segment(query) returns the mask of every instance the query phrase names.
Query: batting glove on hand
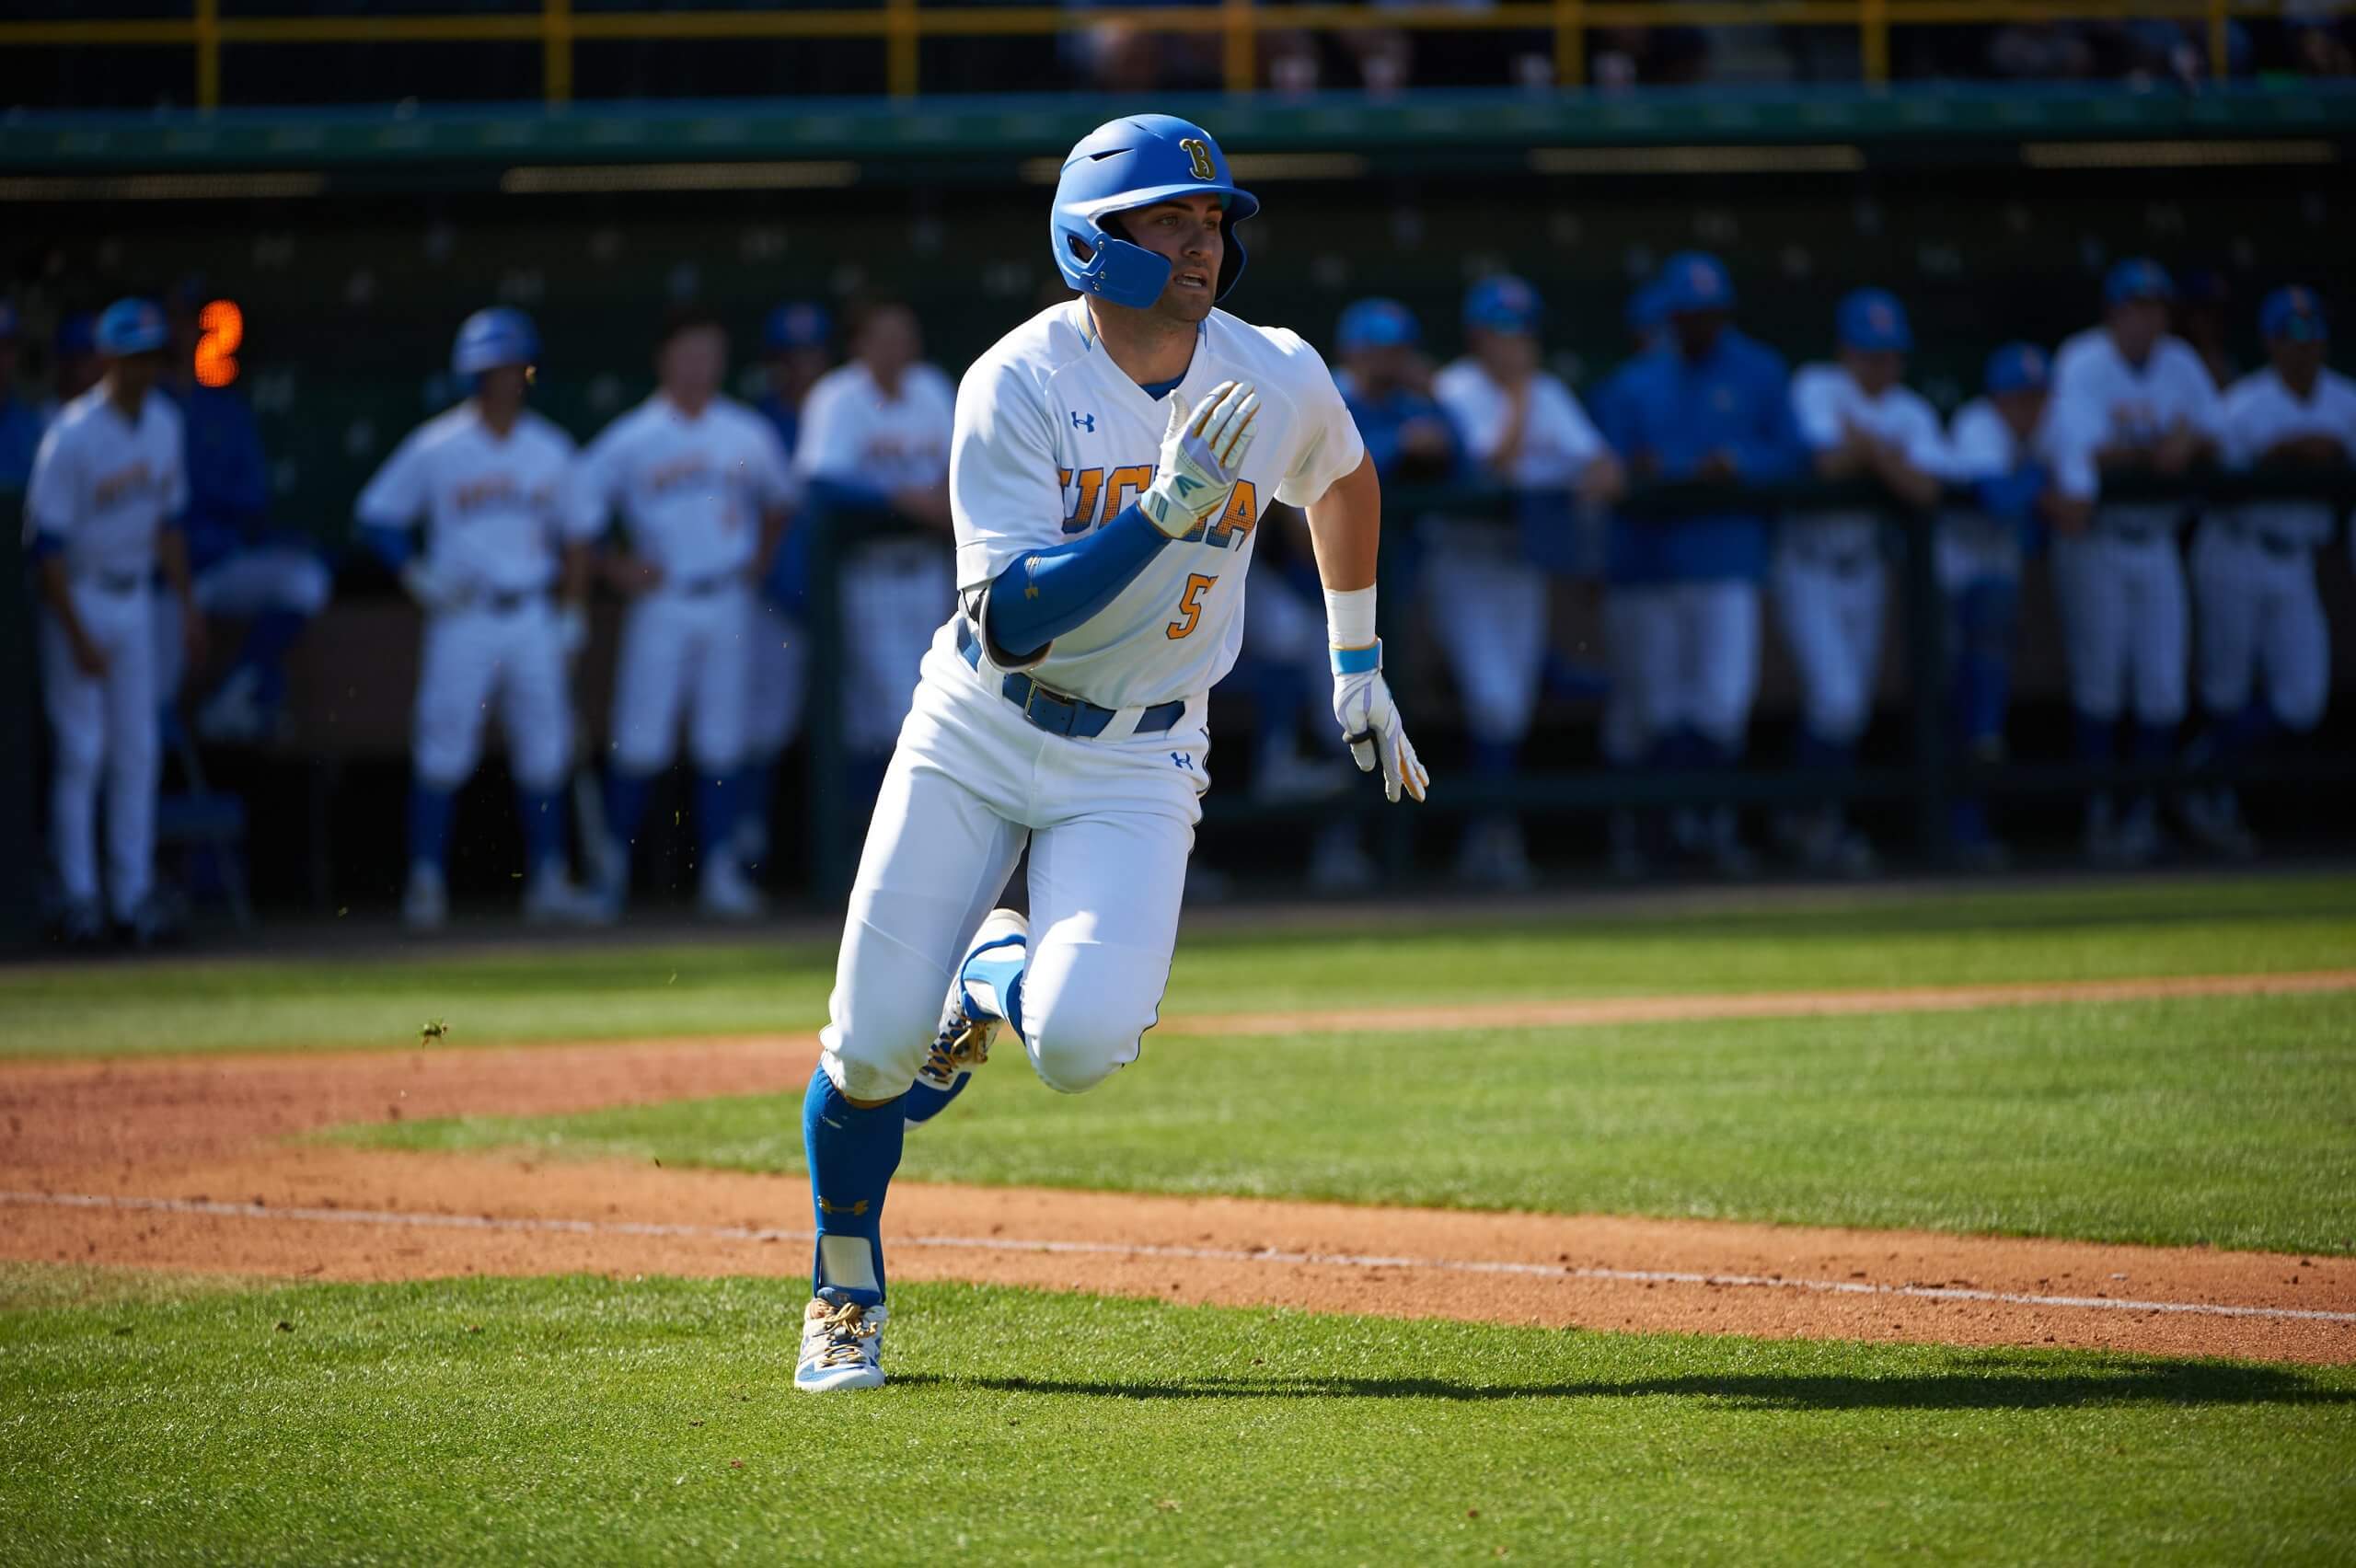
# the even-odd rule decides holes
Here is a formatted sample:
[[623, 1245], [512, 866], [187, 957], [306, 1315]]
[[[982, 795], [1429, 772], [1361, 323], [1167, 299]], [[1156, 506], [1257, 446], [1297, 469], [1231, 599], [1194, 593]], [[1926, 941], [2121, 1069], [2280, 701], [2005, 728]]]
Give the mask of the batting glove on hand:
[[1223, 512], [1256, 435], [1255, 419], [1261, 402], [1251, 384], [1224, 382], [1213, 387], [1192, 411], [1173, 394], [1156, 477], [1138, 503], [1149, 520], [1170, 538], [1184, 538]]
[[1332, 650], [1335, 686], [1333, 708], [1357, 767], [1367, 773], [1380, 767], [1387, 801], [1396, 803], [1403, 791], [1418, 803], [1426, 799], [1430, 778], [1407, 737], [1381, 671], [1380, 640], [1368, 649]]
[[461, 607], [472, 595], [472, 585], [446, 572], [438, 571], [423, 559], [410, 561], [400, 572], [401, 584], [420, 607], [429, 614], [437, 614]]

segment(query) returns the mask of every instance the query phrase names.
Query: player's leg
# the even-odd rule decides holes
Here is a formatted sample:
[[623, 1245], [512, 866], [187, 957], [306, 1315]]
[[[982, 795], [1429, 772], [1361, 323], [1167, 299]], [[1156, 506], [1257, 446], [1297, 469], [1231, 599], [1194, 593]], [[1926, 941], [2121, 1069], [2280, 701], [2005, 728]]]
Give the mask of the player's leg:
[[910, 705], [927, 647], [953, 604], [952, 575], [944, 563], [888, 555], [854, 563], [842, 573], [845, 684], [843, 722], [855, 796], [863, 802], [874, 788]]
[[544, 603], [527, 606], [503, 617], [499, 662], [501, 710], [525, 852], [524, 912], [527, 920], [592, 925], [612, 918], [604, 900], [574, 884], [570, 872], [567, 771], [572, 761], [572, 719], [566, 659], [555, 610]]
[[200, 573], [194, 584], [197, 605], [206, 615], [246, 618], [247, 629], [231, 669], [197, 713], [197, 728], [207, 739], [225, 742], [259, 740], [270, 731], [284, 700], [284, 658], [310, 623], [326, 607], [332, 591], [332, 574], [314, 551], [294, 545], [277, 545], [235, 553]]
[[[1600, 617], [1609, 684], [1599, 724], [1599, 746], [1606, 767], [1622, 772], [1641, 766], [1649, 748], [1651, 699], [1646, 688], [1648, 673], [1647, 591], [1634, 584], [1608, 585]], [[1619, 808], [1611, 813], [1607, 824], [1607, 848], [1612, 873], [1628, 880], [1643, 875], [1646, 868], [1644, 824], [1634, 808]]]
[[152, 940], [158, 930], [153, 898], [155, 823], [160, 775], [159, 709], [153, 682], [152, 614], [144, 594], [107, 595], [111, 603], [97, 628], [110, 661], [104, 684], [106, 777], [106, 884], [110, 915], [139, 942]]
[[[2259, 686], [2262, 623], [2270, 609], [2261, 551], [2236, 535], [2227, 520], [2212, 518], [2199, 528], [2190, 555], [2190, 591], [2197, 634], [2195, 679], [2202, 713], [2202, 726], [2189, 753], [2195, 764], [2230, 767], [2262, 745], [2274, 719]], [[2241, 821], [2237, 799], [2230, 786], [2194, 784], [2177, 797], [2177, 812], [2192, 836], [2205, 847], [2235, 859], [2255, 852], [2256, 846]]]
[[494, 618], [487, 609], [472, 608], [428, 616], [424, 623], [413, 719], [412, 778], [408, 821], [409, 876], [403, 908], [404, 921], [417, 930], [438, 927], [446, 917], [447, 848], [456, 794], [477, 765], [485, 710], [496, 683]]
[[740, 860], [754, 867], [768, 859], [776, 764], [798, 734], [805, 692], [807, 656], [802, 626], [765, 594], [758, 599], [748, 643], [746, 760], [740, 773], [735, 852]]
[[608, 754], [604, 793], [605, 838], [592, 848], [596, 889], [617, 916], [627, 900], [632, 850], [657, 778], [671, 766], [688, 676], [687, 644], [694, 632], [694, 618], [684, 602], [656, 592], [640, 596], [626, 609], [620, 628], [608, 730]]
[[2330, 679], [2329, 631], [2317, 588], [2312, 553], [2303, 551], [2294, 557], [2269, 559], [2266, 565], [2272, 591], [2267, 595], [2261, 661], [2270, 711], [2281, 727], [2292, 734], [2306, 735], [2319, 724], [2327, 702]]
[[[73, 941], [95, 941], [104, 930], [97, 847], [97, 803], [105, 753], [106, 726], [103, 679], [84, 673], [75, 662], [66, 635], [56, 618], [44, 611], [40, 619], [40, 661], [44, 702], [52, 732], [53, 755], [50, 798], [50, 834], [53, 862], [64, 902], [64, 934]], [[85, 604], [98, 595], [76, 590], [76, 613], [88, 627]]]
[[[2190, 628], [2189, 596], [2182, 559], [2173, 536], [2133, 547], [2131, 575], [2126, 584], [2134, 606], [2128, 639], [2128, 664], [2134, 721], [2133, 759], [2140, 765], [2159, 766], [2175, 755], [2187, 708]], [[2121, 824], [2122, 859], [2148, 861], [2161, 851], [2157, 790], [2140, 789]]]
[[697, 636], [688, 648], [690, 693], [688, 751], [694, 768], [694, 800], [699, 838], [699, 904], [705, 913], [726, 918], [748, 918], [763, 913], [764, 902], [745, 874], [735, 854], [736, 815], [742, 801], [740, 770], [745, 751], [750, 659], [747, 648], [756, 620], [750, 589], [732, 587], [709, 594]]
[[[1730, 771], [1743, 756], [1759, 681], [1761, 600], [1760, 585], [1750, 580], [1731, 578], [1680, 585], [1680, 595], [1694, 662], [1692, 721], [1699, 744], [1698, 759], [1703, 767]], [[1730, 804], [1713, 808], [1703, 818], [1703, 847], [1721, 874], [1739, 877], [1756, 870], [1755, 859], [1741, 842], [1737, 813]]]
[[[1950, 595], [1951, 634], [1955, 646], [1954, 686], [1949, 698], [1959, 755], [1971, 762], [2000, 762], [2005, 755], [2005, 723], [2010, 694], [2010, 653], [2016, 617], [2017, 582], [2010, 575], [1988, 574], [1965, 579]], [[2006, 854], [1992, 834], [1982, 801], [1972, 797], [1957, 801], [1952, 826], [1955, 847], [1967, 864], [1992, 869], [2004, 863]]]
[[[1459, 693], [1476, 774], [1492, 781], [1511, 777], [1531, 721], [1542, 676], [1547, 620], [1547, 580], [1543, 574], [1470, 530], [1456, 530], [1452, 547], [1437, 553], [1427, 564], [1435, 630]], [[1508, 814], [1477, 820], [1469, 825], [1457, 870], [1461, 877], [1486, 884], [1518, 884], [1530, 880], [1518, 826]]]
[[[1792, 658], [1800, 690], [1801, 711], [1793, 756], [1798, 767], [1819, 772], [1844, 768], [1852, 763], [1857, 709], [1854, 657], [1846, 626], [1845, 580], [1838, 570], [1789, 543], [1778, 550], [1772, 568], [1769, 587], [1784, 646]], [[1837, 802], [1789, 807], [1775, 813], [1774, 834], [1784, 847], [1812, 869], [1829, 869], [1838, 847], [1842, 818]]]
[[[2121, 546], [2097, 533], [2056, 538], [2053, 547], [2054, 586], [2061, 613], [2074, 725], [2074, 754], [2081, 764], [2107, 767], [2116, 762], [2116, 732], [2121, 706], [2131, 614], [2123, 592]], [[2119, 845], [2112, 793], [2099, 787], [2089, 793], [2085, 813], [2085, 847], [2089, 858], [2102, 863], [2119, 859]]]

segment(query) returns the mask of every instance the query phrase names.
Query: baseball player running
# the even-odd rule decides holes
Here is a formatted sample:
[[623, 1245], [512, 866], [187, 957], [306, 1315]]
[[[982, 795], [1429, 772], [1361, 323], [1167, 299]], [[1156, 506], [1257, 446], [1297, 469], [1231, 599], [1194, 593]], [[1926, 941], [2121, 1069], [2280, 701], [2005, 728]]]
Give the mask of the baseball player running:
[[[103, 938], [109, 914], [132, 941], [143, 944], [161, 934], [161, 918], [152, 894], [155, 813], [160, 765], [148, 582], [159, 564], [182, 610], [180, 624], [191, 659], [201, 655], [203, 636], [177, 519], [188, 504], [180, 418], [156, 387], [168, 333], [161, 307], [145, 299], [124, 299], [110, 306], [98, 320], [95, 342], [107, 365], [98, 385], [66, 403], [36, 448], [25, 505], [32, 554], [40, 563], [41, 663], [45, 704], [56, 741], [51, 820], [53, 856], [64, 898], [62, 935], [77, 946]], [[96, 806], [103, 778], [107, 803], [105, 905], [100, 904]]]
[[[1785, 518], [1779, 528], [1770, 578], [1778, 620], [1799, 676], [1804, 707], [1795, 761], [1804, 768], [1844, 773], [1854, 766], [1858, 740], [1871, 714], [1885, 617], [1886, 578], [1877, 517], [1872, 511], [1818, 512]], [[1928, 507], [1939, 494], [1944, 432], [1934, 409], [1901, 380], [1912, 341], [1904, 306], [1887, 291], [1866, 287], [1845, 295], [1836, 309], [1837, 363], [1804, 365], [1793, 377], [1791, 395], [1795, 421], [1820, 478], [1866, 480], [1909, 506]], [[1778, 825], [1786, 847], [1810, 870], [1854, 876], [1871, 871], [1876, 859], [1867, 840], [1845, 822], [1842, 803], [1837, 799], [1786, 814]]]
[[754, 585], [766, 570], [794, 493], [789, 458], [768, 421], [718, 391], [726, 369], [727, 335], [715, 315], [684, 306], [666, 315], [656, 349], [657, 391], [615, 421], [591, 444], [573, 473], [569, 529], [575, 537], [595, 538], [618, 507], [629, 544], [606, 574], [629, 603], [622, 626], [611, 718], [605, 836], [595, 853], [600, 894], [617, 917], [628, 896], [630, 851], [655, 779], [674, 760], [683, 712], [688, 729], [699, 839], [699, 907], [716, 918], [749, 918], [762, 912], [763, 901], [739, 865], [734, 844], [737, 772], [743, 761], [756, 612]]
[[[1511, 777], [1536, 710], [1548, 646], [1548, 579], [1525, 552], [1525, 538], [1533, 525], [1543, 544], [1567, 556], [1563, 537], [1579, 525], [1568, 503], [1574, 492], [1585, 508], [1608, 504], [1624, 490], [1620, 467], [1566, 385], [1540, 365], [1541, 300], [1523, 279], [1500, 275], [1475, 283], [1465, 299], [1463, 316], [1469, 352], [1436, 375], [1433, 394], [1462, 433], [1469, 455], [1491, 481], [1515, 493], [1522, 528], [1453, 519], [1438, 525], [1426, 572], [1434, 625], [1463, 700], [1475, 773], [1499, 781]], [[1498, 812], [1472, 822], [1457, 860], [1457, 876], [1477, 885], [1520, 889], [1534, 882], [1518, 819]]]
[[[2286, 500], [2246, 502], [2210, 513], [2196, 536], [2191, 566], [2200, 625], [2200, 686], [2209, 727], [2204, 748], [2216, 762], [2239, 761], [2281, 731], [2304, 735], [2320, 721], [2329, 688], [2329, 636], [2314, 574], [2314, 552], [2332, 537], [2334, 518], [2327, 503]], [[2356, 384], [2325, 366], [2329, 328], [2316, 293], [2296, 286], [2278, 289], [2262, 303], [2259, 322], [2270, 364], [2235, 383], [2223, 397], [2220, 420], [2224, 462], [2235, 467], [2283, 467], [2343, 470], [2356, 459]], [[2187, 825], [2213, 848], [2242, 858], [2257, 851], [2231, 788], [2190, 791], [2181, 803]]]
[[[528, 317], [496, 306], [469, 316], [458, 329], [452, 371], [471, 388], [468, 399], [410, 432], [369, 481], [355, 504], [363, 538], [398, 574], [425, 617], [414, 721], [414, 755], [409, 825], [410, 872], [401, 913], [411, 929], [434, 929], [445, 921], [447, 849], [456, 792], [476, 767], [485, 717], [495, 700], [502, 720], [527, 856], [524, 911], [529, 922], [594, 923], [604, 918], [602, 901], [572, 884], [567, 873], [564, 781], [572, 749], [568, 662], [582, 640], [587, 548], [565, 530], [564, 492], [575, 449], [570, 436], [524, 405], [539, 340]], [[414, 548], [410, 531], [423, 518], [424, 548]], [[559, 589], [564, 607], [550, 605], [550, 587]]]
[[[1969, 761], [1991, 764], [2004, 759], [2012, 653], [2023, 558], [2044, 526], [2082, 531], [2097, 488], [2090, 455], [2062, 449], [2049, 416], [2050, 361], [2037, 346], [2017, 341], [1996, 350], [1986, 363], [1983, 395], [1956, 411], [1946, 444], [1949, 478], [1972, 488], [1979, 506], [1943, 513], [1934, 538], [1934, 568], [1948, 607], [1955, 668], [1950, 703], [1960, 755]], [[2008, 854], [1991, 831], [1982, 801], [1966, 798], [1956, 804], [1952, 824], [1953, 847], [1963, 865], [1993, 870], [2007, 863]]]
[[[1206, 768], [1205, 692], [1235, 661], [1253, 532], [1269, 497], [1306, 508], [1325, 588], [1336, 715], [1359, 767], [1381, 770], [1387, 795], [1422, 799], [1428, 781], [1392, 704], [1374, 629], [1380, 498], [1376, 474], [1322, 359], [1294, 332], [1253, 327], [1215, 309], [1245, 264], [1232, 228], [1258, 210], [1206, 131], [1166, 115], [1110, 121], [1080, 141], [1062, 166], [1050, 236], [1058, 270], [1081, 298], [1047, 308], [1007, 335], [969, 370], [959, 390], [951, 472], [961, 606], [935, 637], [876, 806], [850, 902], [821, 1060], [804, 1103], [804, 1132], [819, 1237], [796, 1384], [808, 1391], [878, 1386], [886, 1288], [879, 1220], [908, 1124], [933, 1116], [959, 1091], [1001, 1023], [1013, 1031], [1045, 1084], [1076, 1094], [1135, 1058], [1166, 983]], [[1028, 842], [1031, 919], [990, 906]]]
[[[2115, 733], [2122, 709], [2132, 713], [2134, 760], [2159, 764], [2170, 755], [2185, 710], [2189, 630], [2185, 577], [2175, 536], [2187, 507], [2178, 500], [2101, 503], [2086, 530], [2060, 536], [2054, 543], [2054, 574], [2064, 629], [2080, 760], [2107, 765], [2115, 757]], [[2219, 399], [2208, 372], [2191, 347], [2165, 332], [2174, 284], [2157, 262], [2138, 259], [2116, 264], [2104, 282], [2105, 322], [2065, 341], [2054, 359], [2052, 407], [2062, 434], [2104, 474], [2180, 475], [2215, 451]], [[2099, 790], [2087, 803], [2085, 851], [2096, 863], [2135, 866], [2155, 858], [2162, 848], [2155, 798], [2142, 790], [2124, 813]]]

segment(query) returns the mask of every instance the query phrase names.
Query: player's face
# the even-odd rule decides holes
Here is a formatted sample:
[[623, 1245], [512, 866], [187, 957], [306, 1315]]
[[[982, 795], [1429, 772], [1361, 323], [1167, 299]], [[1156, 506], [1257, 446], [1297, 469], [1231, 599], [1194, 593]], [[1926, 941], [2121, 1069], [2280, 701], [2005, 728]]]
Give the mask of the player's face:
[[871, 314], [861, 329], [857, 348], [858, 356], [878, 380], [892, 381], [916, 361], [921, 352], [921, 340], [915, 318], [907, 308], [895, 306], [879, 308]]
[[2108, 318], [2108, 329], [2120, 353], [2131, 363], [2140, 363], [2151, 352], [2168, 325], [2168, 310], [2165, 302], [2154, 300], [2128, 300], [2111, 307]]
[[161, 354], [150, 352], [129, 355], [110, 362], [107, 370], [116, 392], [124, 401], [134, 404], [142, 400], [158, 381], [164, 362]]
[[827, 351], [822, 348], [803, 347], [786, 350], [772, 355], [768, 362], [768, 380], [772, 392], [790, 406], [799, 407], [809, 389], [831, 366]]
[[720, 386], [726, 371], [726, 338], [719, 328], [700, 325], [675, 334], [663, 344], [657, 358], [657, 376], [666, 395], [675, 402], [692, 409], [709, 402]]
[[1845, 349], [1842, 352], [1842, 361], [1861, 390], [1870, 397], [1877, 397], [1900, 382], [1903, 373], [1903, 356], [1896, 351], [1871, 351]]
[[1671, 328], [1682, 354], [1690, 359], [1701, 360], [1713, 352], [1727, 324], [1727, 314], [1721, 311], [1680, 312], [1671, 318]]
[[1190, 324], [1205, 319], [1214, 306], [1224, 250], [1224, 212], [1221, 199], [1207, 194], [1165, 202], [1120, 215], [1123, 228], [1133, 242], [1172, 261], [1172, 275], [1153, 309], [1154, 314]]
[[1407, 382], [1412, 352], [1405, 345], [1388, 344], [1359, 348], [1345, 357], [1345, 366], [1356, 385], [1370, 394], [1380, 394]]
[[2328, 345], [2323, 340], [2303, 341], [2285, 337], [2278, 337], [2268, 340], [2268, 351], [2270, 363], [2280, 377], [2294, 387], [2304, 388], [2312, 384], [2326, 364]]
[[1538, 340], [1530, 333], [1472, 329], [1468, 334], [1468, 344], [1473, 355], [1493, 378], [1503, 385], [1515, 386], [1527, 379], [1536, 369], [1539, 357]]
[[526, 366], [509, 365], [495, 367], [479, 374], [475, 397], [486, 413], [496, 419], [512, 418], [523, 406], [528, 378]]
[[2048, 392], [2042, 388], [2029, 387], [1993, 395], [1990, 401], [2016, 440], [2026, 444], [2030, 440], [2043, 414], [2048, 399]]

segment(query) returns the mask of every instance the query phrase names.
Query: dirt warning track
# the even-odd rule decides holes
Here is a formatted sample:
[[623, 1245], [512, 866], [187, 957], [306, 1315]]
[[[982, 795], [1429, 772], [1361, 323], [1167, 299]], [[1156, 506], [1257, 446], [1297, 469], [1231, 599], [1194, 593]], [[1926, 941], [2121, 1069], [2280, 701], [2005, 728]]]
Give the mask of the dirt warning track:
[[[2335, 1363], [2356, 1362], [2356, 1260], [1781, 1226], [1356, 1207], [1349, 1205], [896, 1183], [888, 1228], [897, 1278], [976, 1280], [1199, 1301], [1594, 1328], [2086, 1347]], [[356, 1280], [572, 1272], [806, 1274], [808, 1191], [799, 1178], [666, 1170], [637, 1164], [391, 1153], [288, 1141], [289, 1136], [339, 1124], [468, 1113], [532, 1114], [702, 1096], [793, 1090], [808, 1078], [814, 1043], [780, 1038], [258, 1057], [25, 1064], [0, 1068], [0, 1257]], [[1623, 998], [1437, 1009], [1171, 1020], [1170, 1035], [1525, 1026], [1939, 1009], [2084, 1000], [2356, 989], [2356, 970], [2318, 973], [1865, 992]]]

